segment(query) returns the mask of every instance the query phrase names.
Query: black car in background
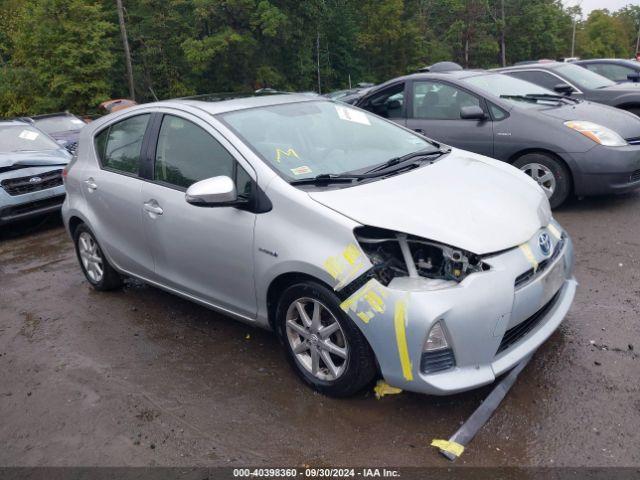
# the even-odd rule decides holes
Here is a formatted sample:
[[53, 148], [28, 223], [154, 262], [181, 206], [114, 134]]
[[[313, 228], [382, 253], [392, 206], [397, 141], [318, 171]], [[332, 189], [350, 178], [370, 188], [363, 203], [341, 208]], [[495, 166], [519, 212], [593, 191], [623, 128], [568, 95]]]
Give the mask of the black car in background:
[[340, 101], [344, 103], [353, 104], [360, 98], [373, 88], [375, 84], [366, 83], [362, 83], [353, 88], [341, 90], [336, 91], [325, 94], [323, 96], [330, 99]]
[[640, 82], [640, 62], [634, 60], [616, 59], [590, 59], [588, 60], [580, 60], [572, 62], [593, 72], [603, 76], [617, 83], [630, 82]]
[[72, 153], [76, 150], [80, 131], [86, 123], [80, 118], [68, 112], [62, 112], [60, 113], [45, 114], [30, 117], [30, 119], [35, 126], [49, 135], [70, 152]]
[[571, 192], [581, 196], [629, 191], [640, 187], [640, 118], [622, 110], [561, 95], [523, 80], [495, 72], [466, 70], [441, 73], [418, 73], [394, 79], [376, 87], [357, 102], [356, 106], [368, 110], [443, 143], [508, 162], [531, 176], [543, 189], [553, 207], [558, 207]]
[[497, 69], [493, 71], [504, 73], [538, 85], [554, 92], [580, 99], [601, 103], [629, 111], [640, 116], [640, 84], [634, 83], [617, 84], [613, 81], [592, 71], [572, 63], [548, 62], [540, 62]]

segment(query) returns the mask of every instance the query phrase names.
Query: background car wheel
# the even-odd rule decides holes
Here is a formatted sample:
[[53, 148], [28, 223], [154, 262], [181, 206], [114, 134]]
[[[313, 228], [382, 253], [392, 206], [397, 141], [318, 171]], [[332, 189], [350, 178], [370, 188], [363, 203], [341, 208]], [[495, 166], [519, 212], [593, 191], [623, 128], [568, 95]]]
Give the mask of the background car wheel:
[[286, 289], [281, 296], [276, 312], [276, 330], [285, 348], [288, 360], [303, 381], [316, 390], [329, 396], [342, 397], [353, 395], [372, 381], [377, 373], [375, 357], [363, 334], [340, 307], [340, 300], [331, 290], [317, 283], [309, 281], [294, 285]]
[[79, 262], [87, 280], [96, 290], [103, 291], [116, 289], [122, 285], [122, 277], [113, 268], [109, 263], [103, 253], [91, 230], [86, 225], [82, 224], [74, 231], [74, 241]]
[[560, 206], [567, 198], [571, 190], [571, 179], [569, 171], [562, 162], [549, 155], [541, 153], [530, 153], [520, 157], [513, 162], [513, 165], [534, 179], [540, 186], [546, 194], [552, 208]]

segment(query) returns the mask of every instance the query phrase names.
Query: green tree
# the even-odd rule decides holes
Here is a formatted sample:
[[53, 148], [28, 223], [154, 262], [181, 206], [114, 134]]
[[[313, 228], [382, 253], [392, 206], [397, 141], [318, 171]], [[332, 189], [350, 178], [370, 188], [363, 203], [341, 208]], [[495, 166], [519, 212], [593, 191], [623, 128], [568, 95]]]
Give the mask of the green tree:
[[23, 5], [14, 30], [9, 32], [12, 47], [11, 56], [3, 69], [1, 81], [4, 85], [0, 93], [0, 110], [6, 115], [32, 114], [67, 109], [83, 112], [109, 97], [111, 88], [110, 79], [113, 57], [107, 46], [109, 36], [113, 34], [114, 26], [106, 21], [100, 4], [81, 0], [26, 0]]

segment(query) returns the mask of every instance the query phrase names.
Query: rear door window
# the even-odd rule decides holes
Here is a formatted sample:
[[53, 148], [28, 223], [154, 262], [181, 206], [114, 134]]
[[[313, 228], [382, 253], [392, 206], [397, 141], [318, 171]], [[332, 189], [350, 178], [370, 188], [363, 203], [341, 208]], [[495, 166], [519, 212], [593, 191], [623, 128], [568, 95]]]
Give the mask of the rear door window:
[[399, 83], [383, 90], [371, 96], [361, 107], [383, 117], [391, 119], [396, 118], [405, 118], [404, 83]]
[[102, 168], [126, 174], [137, 175], [139, 170], [142, 143], [150, 117], [150, 113], [127, 118], [112, 125], [98, 134], [95, 139], [95, 145]]

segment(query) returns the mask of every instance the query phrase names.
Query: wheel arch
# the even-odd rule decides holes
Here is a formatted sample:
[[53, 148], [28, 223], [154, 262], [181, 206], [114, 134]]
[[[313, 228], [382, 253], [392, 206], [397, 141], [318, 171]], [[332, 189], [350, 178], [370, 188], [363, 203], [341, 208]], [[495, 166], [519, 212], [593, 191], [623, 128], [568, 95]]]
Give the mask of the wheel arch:
[[77, 229], [81, 224], [86, 223], [79, 217], [74, 215], [70, 217], [68, 223], [69, 227], [69, 232], [72, 238], [73, 238]]
[[530, 154], [540, 154], [547, 155], [551, 157], [555, 160], [562, 164], [567, 170], [569, 174], [569, 193], [574, 194], [575, 185], [573, 172], [571, 166], [560, 156], [556, 153], [550, 150], [542, 148], [526, 148], [519, 151], [511, 155], [507, 161], [509, 164], [513, 165], [514, 162], [525, 155]]
[[276, 332], [275, 323], [275, 317], [278, 301], [281, 294], [290, 286], [303, 281], [312, 281], [320, 284], [332, 291], [333, 291], [333, 287], [322, 280], [312, 275], [305, 273], [292, 271], [280, 274], [271, 281], [267, 289], [267, 293], [266, 297], [267, 305], [268, 323], [272, 330]]

